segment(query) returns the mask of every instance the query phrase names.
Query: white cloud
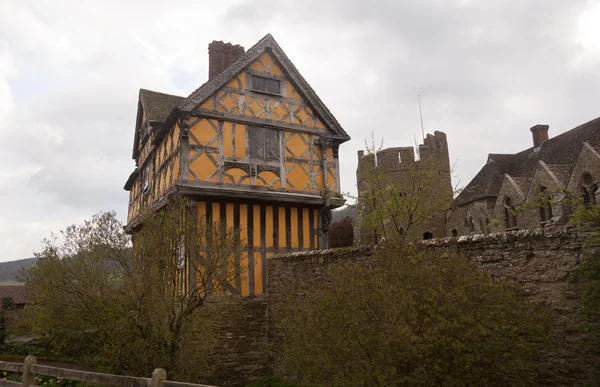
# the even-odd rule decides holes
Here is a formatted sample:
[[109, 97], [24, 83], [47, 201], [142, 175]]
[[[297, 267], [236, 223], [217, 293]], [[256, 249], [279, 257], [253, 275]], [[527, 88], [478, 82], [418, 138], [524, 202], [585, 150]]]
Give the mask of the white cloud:
[[26, 257], [39, 248], [41, 237], [102, 210], [116, 209], [124, 220], [128, 197], [122, 187], [134, 164], [130, 158], [139, 87], [186, 95], [207, 80], [207, 43], [220, 39], [249, 47], [270, 31], [302, 73], [353, 139], [341, 147], [342, 190], [354, 192], [356, 153], [372, 130], [388, 146], [413, 145], [415, 135], [421, 137], [417, 93], [422, 95], [425, 131], [444, 130], [448, 135], [452, 160], [458, 160], [457, 171], [465, 185], [484, 163], [488, 153], [516, 152], [530, 145], [529, 127], [537, 123], [549, 123], [552, 136], [598, 116], [600, 46], [597, 22], [600, 3], [549, 1], [480, 1], [432, 2], [288, 0], [276, 3], [260, 0], [236, 0], [221, 4], [187, 1], [102, 1], [72, 2], [0, 1], [0, 224], [0, 261]]

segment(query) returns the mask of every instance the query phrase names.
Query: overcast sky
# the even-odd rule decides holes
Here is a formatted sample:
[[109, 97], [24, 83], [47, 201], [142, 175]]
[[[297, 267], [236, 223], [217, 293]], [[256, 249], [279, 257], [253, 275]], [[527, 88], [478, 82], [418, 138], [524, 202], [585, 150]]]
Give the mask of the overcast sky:
[[343, 191], [355, 191], [356, 154], [371, 131], [388, 147], [414, 145], [416, 137], [422, 142], [417, 95], [421, 95], [425, 132], [440, 130], [449, 136], [451, 162], [456, 163], [454, 184], [465, 186], [485, 162], [488, 153], [513, 153], [532, 146], [530, 126], [549, 123], [551, 137], [600, 116], [600, 3], [596, 1], [556, 0], [359, 1], [355, 0], [237, 1], [46, 1], [0, 0], [0, 262], [29, 257], [41, 247], [41, 239], [102, 210], [116, 210], [125, 221], [129, 194], [122, 187], [135, 166], [131, 156], [139, 87], [186, 96], [207, 79], [207, 44], [213, 40], [223, 40], [249, 47], [267, 33], [271, 33], [353, 139], [340, 148]]

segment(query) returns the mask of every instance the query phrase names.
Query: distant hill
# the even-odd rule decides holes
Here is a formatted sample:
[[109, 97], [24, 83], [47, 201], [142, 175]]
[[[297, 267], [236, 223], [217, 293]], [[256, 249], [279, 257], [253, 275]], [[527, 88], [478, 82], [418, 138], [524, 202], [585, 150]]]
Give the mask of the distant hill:
[[6, 284], [10, 283], [15, 284], [13, 283], [19, 282], [19, 274], [21, 269], [23, 268], [32, 266], [37, 260], [37, 258], [28, 258], [14, 261], [4, 262], [0, 262], [0, 284]]
[[340, 208], [332, 211], [332, 222], [338, 221], [347, 216], [353, 219], [355, 218], [356, 208], [354, 205], [347, 205], [345, 206]]

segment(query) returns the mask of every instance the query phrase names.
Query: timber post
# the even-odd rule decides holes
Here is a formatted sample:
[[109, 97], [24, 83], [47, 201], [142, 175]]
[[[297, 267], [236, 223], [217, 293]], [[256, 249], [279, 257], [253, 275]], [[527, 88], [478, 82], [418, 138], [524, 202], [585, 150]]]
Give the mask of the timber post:
[[164, 369], [160, 368], [156, 368], [153, 372], [152, 374], [151, 387], [159, 387], [163, 386], [166, 380], [166, 372]]
[[32, 355], [30, 355], [25, 358], [23, 368], [22, 386], [27, 387], [34, 384], [34, 379], [33, 375], [30, 371], [30, 367], [31, 365], [35, 365], [37, 361], [36, 357]]

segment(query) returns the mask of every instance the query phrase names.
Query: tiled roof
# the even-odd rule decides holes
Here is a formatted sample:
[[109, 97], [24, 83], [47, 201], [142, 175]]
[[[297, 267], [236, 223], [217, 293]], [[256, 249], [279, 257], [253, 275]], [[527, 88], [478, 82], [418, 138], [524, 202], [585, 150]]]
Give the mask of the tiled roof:
[[[532, 178], [539, 160], [554, 166], [550, 169], [555, 173], [558, 171], [557, 178], [564, 182], [565, 174], [569, 174], [580, 152], [583, 142], [587, 142], [593, 147], [600, 147], [600, 117], [550, 139], [537, 148], [532, 147], [516, 154], [490, 154], [486, 164], [458, 196], [455, 201], [455, 205], [462, 205], [483, 198], [497, 196], [503, 180], [503, 174], [507, 173], [513, 177]], [[556, 165], [562, 166], [557, 169]]]
[[0, 303], [3, 298], [12, 298], [15, 304], [24, 304], [27, 302], [28, 294], [26, 286], [20, 285], [22, 286], [16, 285], [18, 286], [0, 286]]
[[185, 97], [167, 94], [144, 89], [140, 89], [139, 97], [149, 121], [154, 122], [163, 122], [168, 117], [172, 110], [184, 101]]

